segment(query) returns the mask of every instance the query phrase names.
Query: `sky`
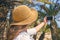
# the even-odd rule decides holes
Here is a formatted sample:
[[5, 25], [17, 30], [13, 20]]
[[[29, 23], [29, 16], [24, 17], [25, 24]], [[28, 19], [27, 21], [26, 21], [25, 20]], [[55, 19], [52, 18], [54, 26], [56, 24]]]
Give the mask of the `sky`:
[[56, 20], [58, 28], [60, 28], [60, 12], [58, 12], [58, 14], [56, 16], [57, 19]]

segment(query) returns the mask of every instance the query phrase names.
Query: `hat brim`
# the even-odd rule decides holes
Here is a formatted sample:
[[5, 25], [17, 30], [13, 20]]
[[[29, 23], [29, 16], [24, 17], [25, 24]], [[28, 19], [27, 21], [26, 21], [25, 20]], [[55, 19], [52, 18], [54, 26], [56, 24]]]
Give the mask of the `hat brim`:
[[31, 14], [32, 13], [30, 17], [23, 21], [16, 23], [12, 23], [9, 25], [25, 25], [33, 23], [35, 20], [36, 22], [36, 20], [38, 17], [38, 12], [35, 10], [31, 10]]

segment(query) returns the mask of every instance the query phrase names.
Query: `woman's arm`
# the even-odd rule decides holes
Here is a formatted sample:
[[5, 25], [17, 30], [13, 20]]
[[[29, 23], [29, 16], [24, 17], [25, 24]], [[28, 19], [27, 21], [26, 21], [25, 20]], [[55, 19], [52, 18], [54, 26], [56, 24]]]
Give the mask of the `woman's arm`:
[[35, 28], [37, 32], [46, 24], [47, 24], [47, 19], [46, 21], [47, 17], [45, 17], [44, 20], [45, 21], [41, 23], [35, 27]]
[[43, 22], [41, 23], [37, 26], [35, 28], [37, 32], [46, 24]]
[[41, 23], [35, 27], [30, 29], [27, 29], [27, 33], [31, 35], [35, 35], [43, 26], [47, 23], [46, 18], [45, 16], [44, 20], [45, 21]]

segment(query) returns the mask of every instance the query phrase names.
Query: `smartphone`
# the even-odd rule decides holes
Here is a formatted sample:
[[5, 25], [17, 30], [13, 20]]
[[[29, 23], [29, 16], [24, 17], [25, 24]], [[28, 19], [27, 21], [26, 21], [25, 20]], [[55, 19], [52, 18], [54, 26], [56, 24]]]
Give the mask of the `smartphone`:
[[54, 18], [52, 16], [48, 16], [47, 19], [48, 20], [52, 20]]

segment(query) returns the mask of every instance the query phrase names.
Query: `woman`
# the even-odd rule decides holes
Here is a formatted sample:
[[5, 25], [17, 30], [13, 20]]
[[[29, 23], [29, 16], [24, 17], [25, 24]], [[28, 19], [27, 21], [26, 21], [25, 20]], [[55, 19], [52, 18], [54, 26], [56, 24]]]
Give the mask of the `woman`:
[[8, 35], [8, 40], [34, 40], [32, 36], [33, 35], [34, 35], [47, 23], [46, 18], [47, 17], [45, 17], [43, 22], [35, 27], [30, 29], [27, 29], [27, 25], [29, 25], [36, 21], [38, 17], [38, 13], [35, 9], [31, 9], [28, 7], [24, 5], [20, 5], [22, 6], [18, 6], [15, 8], [14, 9], [12, 13], [12, 16], [13, 22], [10, 24], [11, 26], [8, 32], [9, 32]]

